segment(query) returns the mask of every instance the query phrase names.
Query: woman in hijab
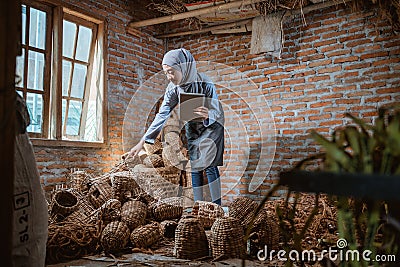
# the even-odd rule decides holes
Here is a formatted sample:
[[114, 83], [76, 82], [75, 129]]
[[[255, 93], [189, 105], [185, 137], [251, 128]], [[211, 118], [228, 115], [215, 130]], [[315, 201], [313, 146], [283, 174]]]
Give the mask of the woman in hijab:
[[181, 93], [195, 93], [205, 95], [206, 100], [205, 105], [194, 109], [194, 113], [202, 119], [200, 120], [193, 120], [186, 123], [185, 128], [188, 145], [188, 150], [190, 158], [192, 181], [194, 193], [194, 201], [203, 200], [203, 170], [206, 173], [210, 190], [212, 201], [217, 204], [221, 205], [221, 192], [220, 175], [217, 166], [223, 165], [224, 139], [224, 114], [216, 93], [216, 89], [213, 83], [206, 75], [198, 73], [196, 67], [196, 63], [191, 53], [183, 48], [168, 51], [164, 56], [162, 63], [162, 68], [170, 83], [167, 86], [163, 101], [155, 118], [143, 137], [128, 153], [135, 157], [143, 147], [144, 143], [154, 143], [164, 124], [169, 117], [170, 113], [179, 102]]

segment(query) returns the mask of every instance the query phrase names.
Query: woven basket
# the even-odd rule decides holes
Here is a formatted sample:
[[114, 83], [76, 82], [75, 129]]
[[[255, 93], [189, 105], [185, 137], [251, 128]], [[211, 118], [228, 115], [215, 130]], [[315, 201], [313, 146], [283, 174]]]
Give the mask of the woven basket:
[[150, 247], [158, 242], [162, 237], [161, 229], [160, 228], [160, 224], [157, 222], [153, 222], [153, 223], [141, 226], [133, 230], [130, 236], [131, 243], [133, 247], [142, 248], [146, 248]]
[[182, 218], [179, 222], [175, 232], [175, 237], [174, 254], [177, 258], [188, 259], [192, 260], [210, 255], [209, 254], [209, 250], [207, 238], [203, 227], [198, 219], [191, 216], [187, 216]]
[[78, 191], [79, 192], [87, 192], [89, 188], [88, 185], [88, 179], [89, 177], [86, 171], [74, 171], [68, 176], [69, 178], [70, 188], [72, 188]]
[[170, 220], [165, 220], [160, 223], [161, 231], [164, 237], [169, 238], [174, 238], [175, 236], [175, 231], [178, 224], [176, 221]]
[[93, 220], [92, 216], [96, 213], [96, 210], [86, 197], [79, 194], [78, 195], [78, 200], [77, 209], [64, 219], [63, 222], [69, 223], [84, 224], [94, 221]]
[[255, 214], [258, 204], [253, 200], [247, 197], [237, 197], [229, 206], [229, 216], [238, 219], [241, 224], [242, 224], [244, 228], [247, 228], [252, 219]]
[[73, 212], [78, 208], [78, 196], [71, 191], [69, 190], [59, 190], [54, 193], [51, 206], [51, 217], [56, 218], [64, 218], [71, 214]]
[[157, 138], [154, 143], [155, 144], [150, 144], [146, 143], [144, 144], [144, 148], [146, 151], [148, 155], [155, 154], [161, 152], [162, 148], [162, 142]]
[[211, 202], [203, 201], [196, 201], [193, 207], [192, 211], [192, 215], [193, 215], [198, 218], [201, 223], [202, 223], [203, 227], [207, 229], [211, 228], [216, 219], [224, 216], [224, 211], [220, 205]]
[[158, 199], [163, 198], [173, 197], [178, 195], [179, 186], [171, 183], [162, 177], [158, 171], [162, 168], [150, 168], [139, 166], [134, 168], [132, 172], [135, 176], [135, 179], [142, 189], [148, 194]]
[[169, 182], [173, 184], [179, 185], [181, 176], [181, 170], [177, 168], [170, 166], [168, 167], [156, 168], [156, 172], [164, 179]]
[[122, 207], [121, 212], [121, 221], [126, 223], [128, 226], [130, 230], [132, 230], [144, 224], [147, 214], [147, 207], [143, 202], [135, 200], [130, 200], [132, 201], [125, 202]]
[[255, 256], [259, 251], [267, 246], [269, 250], [279, 250], [280, 233], [278, 221], [276, 215], [266, 209], [262, 209], [255, 220], [249, 236], [250, 248], [250, 253]]
[[243, 228], [241, 225], [239, 220], [231, 217], [225, 217], [216, 219], [211, 229], [212, 233], [211, 242], [212, 250], [212, 254], [213, 258], [242, 258], [245, 254], [245, 248]]
[[185, 154], [185, 150], [187, 149], [182, 148], [182, 151], [181, 148], [177, 145], [168, 145], [166, 146], [165, 146], [162, 152], [162, 157], [164, 164], [164, 166], [173, 166], [178, 168], [182, 168], [185, 163], [188, 162], [188, 158]]
[[173, 197], [169, 198], [166, 198], [152, 204], [151, 206], [152, 214], [155, 220], [160, 221], [160, 222], [166, 220], [176, 219], [181, 217], [183, 212], [183, 199], [180, 197]]
[[90, 188], [87, 196], [89, 200], [95, 208], [99, 208], [102, 205], [108, 200], [112, 198], [113, 198], [113, 190], [110, 184], [106, 182], [102, 181], [104, 182], [97, 182], [93, 184]]
[[129, 199], [133, 197], [135, 191], [136, 193], [139, 188], [139, 186], [134, 179], [134, 174], [128, 171], [123, 171], [125, 172], [118, 172], [111, 175], [111, 179], [113, 194], [113, 198], [117, 199], [122, 203]]
[[130, 234], [130, 232], [128, 226], [123, 222], [116, 221], [109, 223], [104, 229], [101, 235], [100, 241], [102, 246], [106, 253], [110, 253], [119, 252], [120, 250], [125, 248], [129, 240]]
[[164, 138], [165, 142], [169, 145], [176, 146], [176, 147], [178, 150], [181, 146], [182, 148], [182, 142], [178, 132], [171, 131], [164, 134]]
[[121, 213], [121, 207], [122, 205], [120, 201], [116, 199], [109, 199], [96, 211], [96, 215], [95, 216], [99, 219], [103, 221], [104, 225], [106, 225], [113, 221], [117, 221], [120, 219]]
[[164, 165], [163, 159], [162, 159], [160, 155], [155, 154], [151, 154], [144, 158], [143, 163], [146, 167], [153, 168], [163, 167]]

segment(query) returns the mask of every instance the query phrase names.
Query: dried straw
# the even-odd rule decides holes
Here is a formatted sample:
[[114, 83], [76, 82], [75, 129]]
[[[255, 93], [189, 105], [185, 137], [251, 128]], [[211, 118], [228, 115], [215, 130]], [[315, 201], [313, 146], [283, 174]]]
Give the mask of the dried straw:
[[87, 224], [65, 223], [61, 223], [59, 224], [50, 224], [48, 227], [48, 238], [46, 246], [46, 263], [49, 264], [61, 262], [61, 261], [77, 259], [86, 255], [89, 255], [97, 252], [99, 248], [99, 239], [101, 228], [96, 224]]

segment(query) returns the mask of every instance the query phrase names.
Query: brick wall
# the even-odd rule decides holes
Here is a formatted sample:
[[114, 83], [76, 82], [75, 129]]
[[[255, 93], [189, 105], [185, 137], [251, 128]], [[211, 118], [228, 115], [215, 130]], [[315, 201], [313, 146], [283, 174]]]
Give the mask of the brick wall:
[[[231, 107], [226, 124], [227, 147], [222, 179], [226, 201], [239, 194], [247, 194], [257, 199], [264, 195], [277, 180], [280, 172], [292, 168], [299, 160], [317, 152], [319, 148], [308, 135], [311, 128], [328, 135], [337, 127], [351, 122], [343, 116], [346, 111], [371, 122], [379, 106], [400, 101], [400, 37], [392, 35], [389, 26], [376, 15], [376, 10], [361, 12], [352, 12], [350, 8], [343, 5], [332, 7], [305, 14], [306, 26], [301, 16], [286, 18], [283, 25], [285, 42], [281, 59], [275, 59], [270, 56], [249, 54], [251, 34], [212, 35], [208, 34], [181, 37], [170, 40], [170, 48], [184, 47], [190, 50], [198, 61], [206, 61], [204, 70], [216, 81], [221, 101]], [[264, 183], [254, 192], [248, 193], [248, 184], [259, 164], [265, 171], [258, 178], [265, 178]], [[261, 153], [260, 143], [269, 144], [276, 141], [275, 155], [266, 153], [267, 159]], [[269, 121], [268, 114], [272, 115], [275, 126], [276, 139], [261, 134], [265, 126], [269, 127], [265, 133], [270, 134], [272, 127]], [[270, 171], [268, 157], [274, 156]], [[238, 125], [235, 115], [242, 120], [243, 126]], [[247, 77], [253, 81], [255, 85], [249, 85]], [[268, 152], [274, 152], [267, 144]], [[243, 173], [240, 165], [245, 168]], [[247, 135], [247, 139], [241, 135]]]
[[[35, 146], [34, 148], [43, 186], [48, 192], [57, 184], [63, 184], [66, 180], [66, 176], [74, 167], [86, 170], [94, 175], [107, 171], [117, 162], [124, 149], [122, 138], [124, 116], [130, 100], [141, 83], [157, 72], [164, 50], [163, 41], [152, 37], [151, 29], [133, 36], [126, 33], [126, 26], [132, 18], [129, 13], [130, 9], [127, 5], [127, 1], [109, 0], [92, 1], [88, 0], [65, 0], [64, 2], [71, 6], [76, 7], [87, 12], [97, 14], [104, 17], [107, 23], [107, 45], [108, 61], [107, 67], [108, 77], [107, 83], [108, 91], [108, 126], [108, 142], [103, 148], [51, 147]], [[141, 117], [138, 110], [135, 117]]]

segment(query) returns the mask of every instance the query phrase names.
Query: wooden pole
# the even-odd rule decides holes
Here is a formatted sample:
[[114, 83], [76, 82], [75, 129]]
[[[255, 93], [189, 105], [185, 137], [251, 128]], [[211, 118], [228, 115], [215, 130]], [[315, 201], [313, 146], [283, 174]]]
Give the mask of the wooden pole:
[[[251, 22], [253, 20], [251, 19], [247, 19], [245, 20], [223, 24], [205, 28], [198, 30], [180, 32], [167, 34], [162, 34], [155, 37], [159, 38], [176, 37], [207, 32], [215, 30], [223, 29], [227, 29], [231, 27], [235, 27], [237, 26], [244, 25]], [[325, 2], [308, 6], [300, 9], [290, 10], [286, 11], [284, 17], [287, 17], [299, 14], [303, 14], [316, 10], [326, 8], [331, 6], [349, 2], [353, 0], [343, 0], [339, 3], [335, 1], [333, 1]], [[128, 33], [130, 33], [129, 29], [128, 28]]]
[[18, 51], [18, 42], [21, 37], [20, 27], [21, 23], [21, 0], [2, 0], [0, 3], [0, 146], [1, 150], [0, 157], [1, 188], [0, 201], [0, 236], [2, 240], [0, 251], [0, 258], [3, 266], [12, 266], [12, 241], [13, 221], [12, 216], [13, 212], [14, 154], [15, 130], [15, 86], [14, 88], [15, 76], [16, 58]]
[[155, 37], [158, 38], [175, 37], [185, 35], [202, 33], [207, 32], [214, 30], [226, 29], [231, 27], [235, 27], [247, 24], [252, 22], [252, 19], [245, 19], [247, 20], [243, 20], [235, 22], [223, 24], [205, 28], [203, 29], [190, 31], [166, 34], [160, 35]]
[[190, 11], [182, 13], [174, 14], [157, 18], [140, 21], [136, 22], [132, 22], [128, 24], [128, 29], [131, 28], [147, 26], [158, 24], [175, 21], [192, 17], [198, 16], [204, 14], [215, 12], [232, 8], [237, 8], [243, 5], [255, 4], [266, 0], [239, 0], [241, 1], [236, 1], [224, 4], [218, 5], [213, 6]]

